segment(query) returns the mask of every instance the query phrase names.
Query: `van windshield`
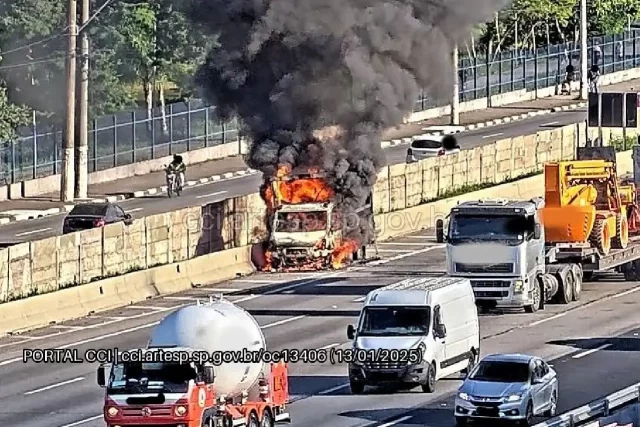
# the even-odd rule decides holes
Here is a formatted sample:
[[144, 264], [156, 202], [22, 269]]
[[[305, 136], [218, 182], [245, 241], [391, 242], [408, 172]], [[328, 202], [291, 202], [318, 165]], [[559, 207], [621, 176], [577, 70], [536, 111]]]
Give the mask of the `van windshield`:
[[359, 335], [364, 336], [422, 336], [428, 334], [430, 325], [430, 307], [366, 307], [364, 312]]

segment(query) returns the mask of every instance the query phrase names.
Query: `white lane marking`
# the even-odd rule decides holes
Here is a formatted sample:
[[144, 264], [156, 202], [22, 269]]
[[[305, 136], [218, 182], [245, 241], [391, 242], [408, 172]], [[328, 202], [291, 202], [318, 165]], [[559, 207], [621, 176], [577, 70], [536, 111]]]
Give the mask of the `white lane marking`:
[[589, 307], [596, 303], [606, 302], [611, 300], [629, 295], [640, 291], [640, 286], [638, 286], [621, 293], [608, 296], [608, 297], [597, 299], [582, 305], [574, 308], [574, 309], [559, 313], [549, 317], [524, 325], [523, 327], [534, 327], [539, 325], [565, 316], [576, 311]]
[[[484, 139], [486, 139], [499, 136], [504, 134], [502, 133], [496, 133], [494, 134], [488, 135], [481, 137]], [[381, 425], [380, 427], [382, 427]]]
[[384, 249], [380, 248], [379, 247], [378, 252], [393, 253], [401, 253], [405, 254], [411, 252], [411, 250], [403, 249]]
[[130, 209], [125, 212], [130, 213], [138, 212], [144, 210], [144, 208], [143, 208], [139, 207], [141, 208], [136, 208]]
[[319, 348], [319, 350], [325, 350], [340, 346], [343, 343], [332, 343]]
[[195, 301], [201, 297], [195, 296], [190, 296], [188, 297], [164, 297], [162, 298], [168, 300], [173, 301]]
[[261, 297], [263, 295], [256, 295], [252, 294], [234, 301], [233, 300], [234, 304], [242, 302], [250, 301]]
[[197, 196], [196, 195], [196, 199], [200, 199], [213, 197], [228, 193], [226, 192], [228, 191], [218, 191], [218, 192]]
[[273, 284], [284, 283], [288, 281], [286, 280], [275, 280], [255, 279], [236, 279], [238, 280], [234, 280], [234, 282], [246, 283], [255, 284]]
[[388, 422], [384, 424], [377, 426], [380, 427], [390, 427], [399, 424], [412, 418], [412, 416], [405, 416], [392, 421]]
[[378, 243], [378, 246], [419, 246], [424, 247], [426, 244], [423, 242], [390, 242], [388, 243]]
[[399, 260], [410, 256], [419, 254], [427, 252], [436, 249], [440, 249], [446, 247], [446, 245], [437, 245], [426, 248], [422, 249], [399, 255], [390, 258], [384, 259], [378, 261], [374, 261], [368, 264], [368, 266], [375, 266], [389, 263], [390, 262]]
[[27, 236], [29, 235], [42, 233], [53, 229], [51, 228], [41, 228], [43, 229], [38, 229], [15, 234], [15, 237], [20, 237]]
[[77, 326], [58, 325], [52, 325], [49, 327], [53, 329], [76, 330], [80, 330], [85, 328]]
[[346, 384], [342, 384], [319, 392], [318, 394], [320, 395], [324, 395], [329, 394], [336, 391], [343, 389], [349, 386], [349, 385], [347, 382]]
[[[107, 334], [97, 336], [66, 344], [56, 347], [59, 349], [64, 349], [95, 342], [152, 327], [157, 325], [160, 321], [156, 321]], [[356, 268], [323, 274], [312, 275], [310, 279], [276, 290], [271, 291], [258, 295], [250, 295], [244, 298], [234, 301], [234, 304], [259, 298], [265, 295], [269, 295], [306, 285], [320, 279], [330, 278], [356, 270]], [[370, 263], [369, 265], [377, 265], [408, 257], [412, 253], [408, 253]], [[122, 321], [123, 318], [116, 318], [117, 320], [102, 323], [85, 327], [82, 329], [89, 329], [102, 328], [108, 325]], [[152, 315], [159, 313], [158, 311], [151, 311], [124, 318], [127, 320], [131, 320]], [[0, 361], [0, 367], [16, 363], [22, 362], [22, 357], [16, 357], [16, 358]], [[75, 332], [70, 330], [62, 333], [41, 336], [33, 338], [32, 340], [41, 340], [49, 338], [55, 335], [57, 337], [66, 333]], [[445, 247], [445, 245], [438, 245], [412, 252], [418, 254], [427, 252], [431, 250]], [[176, 307], [167, 308], [166, 311], [178, 309], [188, 304], [184, 304]], [[0, 345], [0, 348], [16, 344], [12, 343], [10, 344]], [[211, 288], [212, 292], [215, 292], [215, 288]], [[636, 290], [640, 290], [639, 286]]]
[[433, 236], [423, 235], [416, 235], [412, 236], [404, 236], [404, 238], [422, 239], [429, 239], [433, 238]]
[[306, 315], [300, 315], [302, 316], [298, 316], [281, 320], [280, 321], [276, 321], [260, 327], [262, 328], [260, 329], [265, 329], [273, 327], [278, 326], [295, 321], [300, 320], [307, 317]]
[[366, 295], [365, 297], [361, 297], [354, 300], [351, 302], [364, 302], [366, 298]]
[[60, 387], [66, 385], [82, 381], [86, 378], [82, 377], [78, 377], [72, 379], [53, 384], [37, 389], [29, 391], [24, 393], [24, 395], [31, 395], [45, 391]]
[[554, 122], [545, 123], [540, 125], [541, 127], [550, 126], [560, 123], [557, 121], [552, 121]]
[[81, 420], [68, 424], [59, 427], [73, 427], [91, 422], [103, 418], [103, 414], [99, 414], [101, 415], [98, 415]]
[[612, 346], [611, 342], [610, 344], [605, 344], [595, 348], [582, 352], [571, 357], [574, 359], [579, 359], [587, 356], [597, 352], [608, 348]]
[[143, 306], [129, 305], [122, 308], [134, 309], [159, 311], [163, 311], [168, 307], [151, 306]]

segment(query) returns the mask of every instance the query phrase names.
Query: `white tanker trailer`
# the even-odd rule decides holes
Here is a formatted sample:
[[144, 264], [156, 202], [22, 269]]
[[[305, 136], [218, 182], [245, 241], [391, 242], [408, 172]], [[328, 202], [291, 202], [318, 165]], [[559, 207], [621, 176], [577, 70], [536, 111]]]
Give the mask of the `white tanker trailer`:
[[230, 426], [271, 427], [276, 423], [292, 421], [285, 407], [289, 400], [288, 385], [288, 369], [285, 363], [265, 363], [250, 356], [266, 350], [265, 338], [256, 320], [245, 310], [221, 298], [211, 298], [208, 303], [181, 308], [165, 317], [153, 330], [146, 349], [134, 349], [121, 354], [106, 376], [106, 365], [98, 369], [98, 384], [106, 389], [104, 415], [108, 427], [169, 425], [179, 427]]

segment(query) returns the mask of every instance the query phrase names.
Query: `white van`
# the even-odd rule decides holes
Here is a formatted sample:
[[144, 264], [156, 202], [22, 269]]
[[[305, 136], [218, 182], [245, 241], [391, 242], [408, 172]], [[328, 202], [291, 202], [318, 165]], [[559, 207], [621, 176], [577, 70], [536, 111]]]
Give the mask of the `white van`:
[[479, 323], [473, 290], [469, 279], [446, 277], [408, 279], [370, 292], [365, 299], [357, 327], [349, 325], [347, 329], [347, 337], [353, 341], [352, 354], [354, 360], [349, 363], [349, 377], [352, 394], [364, 393], [365, 386], [375, 386], [391, 383], [419, 384], [424, 392], [434, 392], [437, 380], [462, 371], [470, 372], [479, 359], [480, 351]]

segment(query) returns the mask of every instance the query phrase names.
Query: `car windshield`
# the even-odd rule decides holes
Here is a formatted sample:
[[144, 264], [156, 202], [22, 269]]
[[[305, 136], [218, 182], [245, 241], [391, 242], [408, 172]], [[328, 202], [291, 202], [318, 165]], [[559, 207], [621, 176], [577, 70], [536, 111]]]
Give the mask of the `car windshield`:
[[113, 366], [108, 388], [110, 393], [145, 393], [153, 391], [160, 391], [170, 393], [184, 392], [188, 391], [189, 381], [196, 379], [197, 375], [194, 367], [190, 364], [170, 363], [120, 363]]
[[464, 215], [454, 215], [451, 220], [449, 235], [450, 241], [464, 241], [468, 240], [479, 241], [489, 241], [512, 240], [522, 241], [528, 233], [533, 232], [534, 224], [532, 217], [516, 216], [486, 216]]
[[326, 230], [327, 226], [327, 212], [323, 211], [310, 211], [308, 212], [284, 212], [278, 213], [276, 223], [275, 232], [313, 232]]
[[443, 147], [442, 142], [434, 140], [420, 139], [416, 140], [414, 140], [411, 145], [412, 145], [412, 148], [423, 149], [439, 149]]
[[473, 380], [480, 381], [508, 383], [523, 383], [528, 381], [529, 377], [529, 364], [522, 362], [490, 361], [482, 361], [472, 373], [469, 378]]
[[427, 334], [429, 330], [430, 320], [430, 307], [368, 307], [364, 309], [364, 316], [361, 325], [359, 335], [364, 336], [421, 336]]

